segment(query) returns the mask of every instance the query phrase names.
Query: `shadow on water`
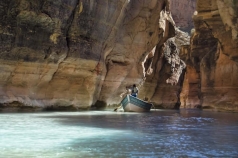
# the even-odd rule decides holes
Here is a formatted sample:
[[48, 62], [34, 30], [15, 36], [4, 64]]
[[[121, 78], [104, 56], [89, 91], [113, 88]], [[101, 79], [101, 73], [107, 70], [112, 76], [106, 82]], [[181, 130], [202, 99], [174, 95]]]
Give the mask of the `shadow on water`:
[[71, 140], [69, 143], [72, 149], [85, 151], [87, 156], [93, 156], [106, 157], [111, 155], [113, 157], [122, 157], [126, 155], [137, 157], [142, 156], [158, 157], [159, 156], [172, 156], [206, 157], [223, 156], [227, 157], [238, 155], [237, 149], [238, 143], [238, 136], [236, 131], [238, 130], [238, 115], [231, 113], [222, 113], [194, 110], [160, 110], [147, 113], [126, 113], [122, 112], [100, 111], [81, 112], [71, 113], [63, 113], [55, 114], [52, 116], [38, 116], [51, 119], [54, 118], [63, 126], [73, 126], [85, 128], [90, 128], [86, 133], [82, 133], [82, 137]]
[[102, 111], [71, 112], [59, 112], [51, 113], [54, 115], [40, 115], [36, 117], [39, 117], [49, 119], [53, 119], [63, 126], [68, 126], [87, 127], [96, 128], [104, 130], [129, 130], [144, 133], [148, 132], [157, 134], [162, 131], [170, 132], [176, 130], [184, 129], [189, 130], [199, 130], [201, 131], [206, 130], [210, 131], [217, 130], [222, 130], [219, 128], [225, 128], [227, 126], [234, 127], [238, 127], [238, 115], [233, 113], [222, 113], [205, 111], [197, 110], [159, 110], [155, 111], [152, 111], [148, 113], [138, 113]]
[[148, 124], [153, 123], [153, 124], [161, 118], [167, 116], [175, 117], [180, 115], [180, 111], [178, 110], [160, 110], [156, 111], [152, 111], [147, 113], [123, 112], [101, 111], [97, 111], [75, 112], [70, 112], [72, 113], [64, 112], [57, 112], [51, 113], [54, 115], [44, 115], [42, 116], [40, 115], [36, 117], [47, 118], [51, 119], [53, 118], [63, 125], [68, 126], [75, 126], [75, 125], [79, 126], [84, 125], [82, 126], [93, 127], [119, 129], [123, 128], [123, 129], [128, 126], [130, 127], [144, 123], [144, 124]]
[[[148, 113], [133, 113], [106, 111], [63, 112], [54, 112], [15, 114], [11, 115], [7, 114], [3, 114], [1, 119], [11, 121], [6, 117], [13, 118], [11, 123], [3, 124], [5, 128], [1, 128], [0, 131], [2, 142], [14, 142], [9, 146], [9, 150], [15, 148], [15, 153], [19, 153], [18, 149], [32, 154], [51, 154], [51, 157], [151, 157], [234, 157], [238, 155], [237, 147], [238, 145], [238, 115], [234, 113], [223, 113], [195, 110], [153, 110]], [[0, 142], [0, 152], [3, 146], [2, 151], [5, 155], [13, 151], [6, 152], [6, 146]], [[34, 149], [28, 144], [35, 144]], [[18, 147], [23, 144], [24, 147], [20, 148]], [[31, 152], [33, 150], [38, 152]]]

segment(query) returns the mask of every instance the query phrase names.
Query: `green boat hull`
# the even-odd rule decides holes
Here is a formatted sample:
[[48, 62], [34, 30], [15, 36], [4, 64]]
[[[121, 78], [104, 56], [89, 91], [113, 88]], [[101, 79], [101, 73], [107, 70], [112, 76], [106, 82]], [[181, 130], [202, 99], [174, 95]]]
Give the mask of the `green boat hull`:
[[132, 95], [129, 95], [125, 96], [121, 102], [121, 104], [125, 112], [149, 112], [152, 106], [152, 104], [144, 101], [136, 97], [130, 96]]

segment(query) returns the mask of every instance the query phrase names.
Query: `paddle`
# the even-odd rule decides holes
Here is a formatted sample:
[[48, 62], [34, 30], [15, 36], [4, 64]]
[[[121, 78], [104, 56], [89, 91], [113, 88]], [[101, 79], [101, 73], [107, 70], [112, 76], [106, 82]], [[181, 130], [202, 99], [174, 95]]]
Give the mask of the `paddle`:
[[114, 111], [117, 111], [120, 107], [121, 109], [121, 104], [120, 106], [114, 109]]

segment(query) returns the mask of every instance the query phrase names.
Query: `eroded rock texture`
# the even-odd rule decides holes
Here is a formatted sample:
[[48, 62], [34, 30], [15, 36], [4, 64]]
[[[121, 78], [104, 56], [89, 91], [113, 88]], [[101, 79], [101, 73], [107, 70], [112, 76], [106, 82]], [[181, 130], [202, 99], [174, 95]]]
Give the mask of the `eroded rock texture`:
[[[157, 46], [153, 60], [154, 61], [151, 66], [151, 69], [154, 71], [150, 74], [146, 75], [147, 79], [145, 83], [146, 90], [143, 91], [147, 92], [145, 94], [145, 98], [149, 98], [150, 101], [154, 103], [155, 107], [166, 108], [172, 109], [175, 108], [179, 108], [180, 104], [180, 99], [179, 95], [181, 90], [181, 86], [183, 79], [183, 71], [187, 65], [180, 59], [179, 54], [179, 50], [178, 50], [173, 38], [170, 38], [166, 43], [161, 46]], [[154, 91], [150, 97], [150, 95], [152, 90]]]
[[209, 1], [205, 0], [197, 0], [197, 12], [194, 16], [195, 32], [192, 37], [191, 42], [191, 52], [184, 56], [190, 64], [190, 68], [187, 71], [186, 75], [187, 79], [185, 79], [183, 92], [180, 97], [184, 99], [182, 106], [198, 106], [204, 108], [210, 108], [218, 110], [223, 110], [238, 111], [238, 85], [237, 78], [238, 80], [238, 62], [237, 58], [238, 54], [238, 38], [237, 34], [238, 28], [237, 24], [238, 14], [238, 4], [236, 1], [228, 0], [213, 0]]
[[[119, 96], [126, 86], [134, 83], [139, 84], [144, 80], [145, 73], [150, 66], [144, 67], [144, 63], [149, 63], [150, 52], [156, 45], [161, 47], [168, 38], [175, 35], [175, 26], [170, 13], [169, 0], [143, 0], [139, 1], [135, 0], [120, 0], [116, 1], [102, 0], [97, 1], [91, 0], [40, 0], [42, 1], [34, 0], [1, 0], [0, 5], [0, 68], [1, 72], [0, 76], [0, 98], [1, 106], [21, 106], [46, 107], [52, 109], [66, 106], [70, 108], [88, 108], [94, 105], [98, 107], [113, 104], [117, 104], [121, 99]], [[152, 90], [151, 95], [155, 95]]]
[[171, 0], [171, 10], [173, 17], [173, 18], [175, 22], [177, 27], [178, 27], [182, 30], [190, 33], [191, 29], [195, 27], [194, 26], [192, 16], [196, 9], [196, 1], [198, 0]]
[[[180, 107], [180, 94], [183, 81], [185, 66], [186, 68], [185, 60], [180, 58], [180, 50], [183, 45], [190, 45], [190, 37], [187, 33], [183, 32], [176, 28], [171, 27], [169, 36], [170, 38], [163, 43], [159, 43], [148, 56], [148, 60], [144, 63], [146, 71], [146, 80], [142, 88], [142, 92], [138, 93], [140, 98], [146, 98], [152, 102], [153, 102], [154, 106], [159, 108], [163, 108], [176, 109]], [[172, 20], [170, 24], [176, 24]], [[165, 34], [169, 30], [165, 29]]]
[[[86, 109], [92, 106], [101, 107], [118, 104], [121, 100], [120, 95], [125, 91], [125, 87], [134, 84], [140, 86], [139, 95], [141, 99], [146, 98], [158, 107], [167, 108], [175, 108], [184, 107], [192, 108], [197, 107], [236, 111], [238, 106], [238, 70], [238, 28], [237, 24], [238, 14], [238, 2], [231, 0], [197, 0], [197, 11], [193, 17], [195, 29], [189, 41], [189, 35], [178, 30], [176, 26], [188, 32], [192, 27], [190, 16], [194, 11], [195, 1], [145, 0], [119, 0], [115, 1], [107, 0], [24, 0], [0, 0], [0, 107], [21, 107], [29, 110], [29, 107], [45, 108], [51, 110], [58, 109], [65, 110]], [[168, 46], [172, 40], [177, 47], [175, 51]], [[175, 23], [171, 15], [174, 15]]]
[[122, 26], [120, 31], [117, 35], [116, 39], [116, 43], [112, 46], [108, 45], [106, 49], [108, 54], [105, 60], [107, 71], [100, 94], [98, 103], [102, 103], [105, 102], [111, 104], [117, 104], [121, 100], [120, 96], [121, 90], [124, 90], [126, 86], [134, 84], [140, 84], [143, 80], [145, 76], [143, 62], [146, 60], [147, 56], [157, 43], [162, 42], [169, 36], [169, 31], [165, 33], [164, 29], [173, 29], [174, 27], [171, 20], [171, 14], [166, 14], [163, 10], [166, 8], [163, 8], [166, 3], [162, 1], [146, 1], [142, 2], [134, 1], [130, 1], [130, 8], [126, 11], [126, 15]]
[[15, 101], [30, 106], [69, 106], [73, 105], [80, 108], [86, 108], [92, 105], [95, 101], [100, 91], [100, 82], [103, 78], [102, 72], [104, 65], [103, 61], [104, 57], [104, 50], [108, 40], [112, 44], [118, 29], [121, 24], [124, 17], [124, 9], [128, 6], [128, 1], [86, 1], [81, 1], [75, 0], [69, 1], [65, 0], [57, 1], [46, 0], [40, 1], [21, 0], [19, 1], [0, 1], [1, 8], [0, 12], [1, 16], [0, 28], [1, 44], [0, 48], [1, 58], [1, 103], [7, 103]]

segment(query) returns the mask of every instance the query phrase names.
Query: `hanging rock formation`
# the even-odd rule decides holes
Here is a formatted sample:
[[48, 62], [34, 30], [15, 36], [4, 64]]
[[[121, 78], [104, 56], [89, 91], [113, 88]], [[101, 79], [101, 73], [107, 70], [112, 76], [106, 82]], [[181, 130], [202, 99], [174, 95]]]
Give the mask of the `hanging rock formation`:
[[[181, 87], [183, 82], [184, 70], [186, 64], [181, 60], [179, 55], [182, 45], [189, 45], [190, 41], [190, 37], [187, 33], [183, 32], [178, 29], [173, 27], [174, 31], [169, 31], [174, 33], [169, 36], [170, 38], [165, 42], [159, 43], [152, 51], [148, 56], [148, 60], [144, 63], [146, 72], [146, 79], [140, 92], [139, 93], [139, 98], [145, 98], [152, 102], [153, 102], [154, 106], [159, 108], [163, 108], [176, 109], [180, 107], [180, 99], [179, 95], [181, 91]], [[172, 51], [170, 44], [174, 45], [175, 47]], [[172, 19], [171, 24], [175, 24]], [[169, 30], [165, 29], [165, 33]]]
[[171, 75], [166, 81], [166, 83], [170, 83], [171, 85], [175, 85], [177, 84], [180, 77], [182, 73], [183, 69], [187, 68], [186, 67], [186, 65], [183, 60], [180, 59], [178, 49], [177, 51], [177, 47], [175, 43], [176, 42], [170, 41], [168, 39], [168, 42], [166, 46], [170, 48], [169, 52], [167, 47], [165, 50], [164, 55], [166, 60], [171, 66]]

